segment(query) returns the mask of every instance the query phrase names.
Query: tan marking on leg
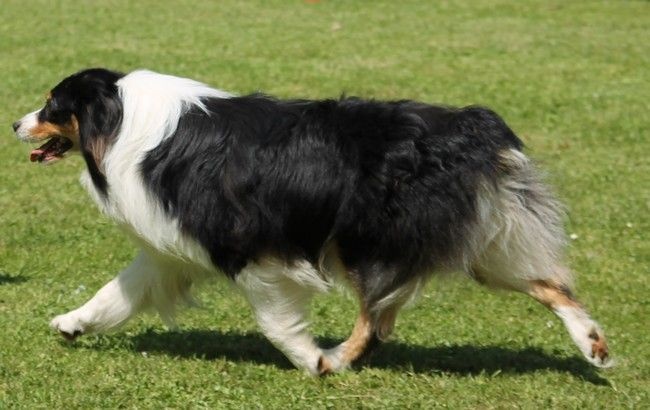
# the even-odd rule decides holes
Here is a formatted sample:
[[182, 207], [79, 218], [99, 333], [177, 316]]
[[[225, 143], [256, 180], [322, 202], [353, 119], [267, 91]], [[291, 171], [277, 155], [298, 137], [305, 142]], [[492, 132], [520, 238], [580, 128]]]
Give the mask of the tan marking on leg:
[[553, 309], [560, 306], [581, 307], [580, 303], [574, 298], [570, 289], [564, 286], [541, 280], [530, 281], [530, 286], [527, 293], [548, 308]]
[[353, 329], [348, 339], [332, 350], [340, 350], [340, 354], [336, 360], [338, 369], [347, 367], [351, 363], [362, 355], [366, 349], [372, 337], [374, 330], [373, 321], [366, 305], [361, 289], [361, 285], [343, 264], [338, 254], [338, 247], [334, 244], [328, 245], [328, 254], [321, 261], [321, 268], [326, 268], [332, 272], [332, 268], [345, 276], [356, 292], [360, 307], [360, 312]]
[[343, 363], [347, 364], [351, 363], [359, 357], [365, 350], [372, 335], [373, 327], [369, 315], [363, 308], [356, 322], [350, 337], [344, 342], [343, 346], [344, 346], [342, 358]]
[[[581, 304], [577, 301], [568, 287], [542, 280], [531, 281], [527, 293], [560, 316], [563, 320], [574, 340], [585, 356], [590, 356], [591, 359], [600, 359], [600, 363], [595, 363], [600, 366], [607, 365], [609, 354], [607, 343], [604, 335], [598, 324], [592, 320]], [[572, 328], [571, 323], [576, 323], [579, 329], [581, 325], [587, 329], [588, 334], [581, 333]], [[566, 312], [574, 312], [567, 321]], [[591, 352], [587, 344], [591, 343]], [[581, 341], [585, 341], [587, 346], [584, 345]], [[589, 325], [593, 327], [589, 331]], [[584, 339], [585, 335], [589, 339]]]

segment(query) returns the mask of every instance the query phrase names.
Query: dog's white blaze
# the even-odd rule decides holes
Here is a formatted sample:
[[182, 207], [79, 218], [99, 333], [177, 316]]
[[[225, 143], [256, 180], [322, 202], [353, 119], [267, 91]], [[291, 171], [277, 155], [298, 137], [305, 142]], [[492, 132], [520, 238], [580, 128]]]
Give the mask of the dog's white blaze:
[[22, 141], [27, 142], [35, 142], [31, 134], [31, 130], [38, 124], [38, 114], [40, 111], [40, 109], [26, 115], [18, 121], [20, 125], [16, 132], [17, 137]]

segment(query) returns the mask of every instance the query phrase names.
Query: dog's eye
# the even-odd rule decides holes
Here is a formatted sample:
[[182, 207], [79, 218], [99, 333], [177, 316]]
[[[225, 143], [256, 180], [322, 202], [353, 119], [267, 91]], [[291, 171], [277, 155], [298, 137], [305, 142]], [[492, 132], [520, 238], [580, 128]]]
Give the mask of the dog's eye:
[[46, 102], [46, 104], [40, 112], [38, 117], [41, 122], [48, 122], [60, 124], [65, 123], [70, 120], [70, 112], [63, 107], [61, 107], [55, 100], [51, 99]]
[[38, 117], [39, 121], [44, 122], [42, 121], [47, 121], [49, 116], [50, 116], [50, 107], [49, 103], [46, 103], [46, 104], [41, 110], [38, 114]]
[[70, 119], [70, 112], [66, 110], [58, 110], [54, 111], [51, 111], [49, 116], [50, 122], [56, 123], [59, 124], [67, 123]]

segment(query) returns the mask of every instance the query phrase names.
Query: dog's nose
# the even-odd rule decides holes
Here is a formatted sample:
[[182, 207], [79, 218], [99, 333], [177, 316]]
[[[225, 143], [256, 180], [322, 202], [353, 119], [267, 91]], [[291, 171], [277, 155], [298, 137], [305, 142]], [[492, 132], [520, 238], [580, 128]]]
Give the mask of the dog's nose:
[[16, 132], [20, 126], [20, 121], [17, 121], [12, 124], [12, 125], [14, 132]]

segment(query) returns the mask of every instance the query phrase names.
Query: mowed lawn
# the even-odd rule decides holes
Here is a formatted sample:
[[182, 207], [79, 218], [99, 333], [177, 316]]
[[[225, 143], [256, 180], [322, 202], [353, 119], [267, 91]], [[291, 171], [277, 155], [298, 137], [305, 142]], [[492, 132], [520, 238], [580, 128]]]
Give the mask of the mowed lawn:
[[[431, 408], [436, 406], [455, 408], [650, 408], [650, 271], [650, 3], [646, 1], [294, 1], [67, 1], [3, 0], [0, 15], [0, 408]], [[195, 78], [222, 89], [243, 93], [259, 90], [284, 97], [335, 98], [343, 93], [381, 99], [409, 98], [456, 105], [483, 104], [499, 111], [527, 145], [527, 152], [541, 163], [569, 211], [567, 227], [572, 237], [568, 260], [578, 274], [578, 294], [605, 329], [618, 366], [602, 371], [590, 367], [580, 356], [558, 319], [524, 295], [491, 292], [463, 278], [432, 281], [417, 304], [399, 317], [396, 335], [355, 370], [317, 380], [294, 369], [259, 333], [244, 299], [224, 280], [216, 280], [199, 291], [202, 307], [183, 311], [176, 331], [167, 330], [156, 316], [141, 316], [111, 335], [85, 337], [70, 345], [48, 330], [49, 319], [80, 305], [130, 261], [136, 251], [119, 230], [100, 215], [76, 180], [84, 165], [76, 156], [48, 168], [28, 162], [30, 147], [15, 140], [10, 123], [43, 104], [45, 92], [68, 74], [91, 65], [127, 71], [140, 67]], [[313, 328], [322, 343], [330, 346], [348, 336], [357, 310], [350, 296], [333, 294], [317, 298], [312, 309]]]

